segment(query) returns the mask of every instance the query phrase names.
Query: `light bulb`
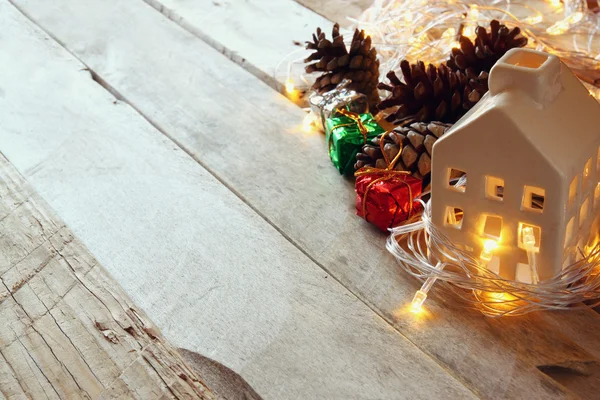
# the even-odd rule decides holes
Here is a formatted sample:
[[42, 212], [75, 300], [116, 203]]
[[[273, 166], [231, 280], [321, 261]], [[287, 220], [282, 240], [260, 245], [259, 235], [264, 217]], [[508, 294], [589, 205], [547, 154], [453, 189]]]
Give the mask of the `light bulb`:
[[[429, 291], [437, 279], [438, 278], [430, 275], [425, 281], [420, 290], [416, 292], [411, 304], [411, 308], [413, 312], [418, 312], [420, 311]], [[434, 268], [441, 271], [445, 266], [445, 264], [438, 262]]]
[[522, 229], [522, 237], [523, 245], [528, 249], [532, 249], [535, 245], [535, 238], [533, 229], [531, 226], [527, 226]]
[[316, 118], [315, 114], [311, 111], [311, 112], [307, 114], [303, 120], [302, 126], [302, 130], [306, 133], [311, 133], [314, 125], [316, 122]]
[[484, 241], [483, 245], [483, 249], [480, 255], [480, 259], [486, 263], [486, 264], [491, 260], [493, 256], [493, 252], [498, 248], [498, 242], [494, 240], [488, 239]]
[[285, 82], [285, 88], [287, 92], [292, 93], [295, 91], [295, 86], [293, 80], [290, 78], [288, 78]]
[[531, 281], [534, 285], [539, 283], [539, 277], [536, 260], [535, 247], [536, 242], [533, 227], [529, 226], [525, 226], [521, 228], [522, 243], [527, 252], [528, 261], [530, 269], [531, 277]]

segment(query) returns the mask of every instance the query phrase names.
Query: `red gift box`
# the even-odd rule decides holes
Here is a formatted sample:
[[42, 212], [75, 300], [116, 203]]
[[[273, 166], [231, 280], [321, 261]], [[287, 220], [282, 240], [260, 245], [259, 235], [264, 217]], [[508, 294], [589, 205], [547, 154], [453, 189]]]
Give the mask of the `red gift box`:
[[383, 231], [387, 232], [389, 228], [397, 227], [421, 209], [421, 203], [412, 201], [422, 193], [422, 180], [415, 178], [406, 172], [387, 169], [363, 168], [356, 172], [357, 179], [355, 185], [357, 214]]

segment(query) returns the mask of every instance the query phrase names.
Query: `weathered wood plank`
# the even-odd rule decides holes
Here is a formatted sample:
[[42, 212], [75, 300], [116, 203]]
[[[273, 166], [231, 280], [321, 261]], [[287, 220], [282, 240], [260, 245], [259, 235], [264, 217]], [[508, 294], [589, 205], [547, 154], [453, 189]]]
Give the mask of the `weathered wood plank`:
[[[568, 360], [579, 362], [595, 361], [596, 357], [575, 343], [569, 336], [553, 327], [541, 316], [494, 320], [432, 300], [428, 302], [426, 315], [416, 318], [405, 309], [418, 286], [401, 274], [394, 261], [384, 248], [384, 236], [353, 215], [352, 183], [342, 179], [330, 165], [321, 136], [301, 134], [296, 126], [302, 115], [301, 111], [236, 66], [219, 61], [220, 55], [202, 43], [194, 42], [189, 35], [176, 28], [161, 23], [159, 18], [131, 4], [119, 7], [119, 12], [104, 11], [106, 2], [88, 1], [77, 7], [58, 1], [51, 6], [37, 0], [27, 0], [22, 3], [25, 10], [83, 60], [115, 90], [233, 189], [296, 244], [395, 327], [484, 397], [558, 398], [571, 396], [572, 392], [538, 370], [538, 365], [553, 365]], [[59, 23], [59, 15], [75, 23], [67, 28]], [[144, 22], [132, 28], [125, 22], [134, 19]], [[121, 27], [118, 34], [113, 34], [115, 25]]]
[[350, 26], [352, 22], [347, 19], [348, 17], [355, 18], [359, 17], [363, 11], [372, 5], [373, 0], [339, 0], [333, 1], [311, 0], [294, 0], [310, 9], [316, 13], [325, 17], [329, 20], [340, 23], [341, 26]]
[[[230, 191], [123, 102], [117, 101], [90, 78], [83, 65], [25, 20], [4, 0], [0, 1], [0, 23], [3, 27], [1, 77], [0, 118], [4, 124], [0, 131], [1, 149], [133, 298], [149, 314], [170, 341], [181, 347], [218, 361], [240, 374], [263, 398], [434, 398], [442, 396], [472, 398], [472, 393], [397, 332], [289, 242]], [[140, 1], [134, 2], [87, 2], [45, 3], [63, 22], [80, 12], [98, 19], [102, 25], [85, 28], [96, 30], [97, 47], [83, 51], [104, 55], [103, 48], [119, 59], [122, 44], [137, 56], [136, 43], [122, 36], [123, 20], [109, 21], [109, 15], [121, 15], [137, 29], [153, 28], [145, 43], [169, 44], [178, 52], [183, 41], [199, 58], [176, 65], [176, 70], [201, 71], [196, 64], [210, 62], [198, 40]], [[114, 315], [117, 322], [99, 318], [100, 303], [84, 309], [90, 319], [83, 324], [88, 330], [97, 320], [106, 344], [113, 340], [113, 332], [128, 331], [119, 312]], [[65, 306], [77, 308], [76, 298], [86, 292], [62, 296], [60, 287], [50, 287], [41, 302], [50, 304], [61, 295]], [[113, 383], [102, 383], [118, 395], [136, 375], [137, 360]], [[197, 97], [207, 108], [222, 107], [219, 89], [208, 98]], [[191, 84], [204, 82], [204, 76], [185, 73]], [[76, 271], [77, 259], [61, 249], [61, 253]], [[224, 137], [218, 126], [219, 115], [210, 131], [216, 136]], [[103, 41], [118, 44], [113, 54]], [[113, 360], [118, 369], [127, 360]], [[92, 346], [83, 341], [78, 345], [88, 350]], [[100, 32], [103, 23], [115, 25]], [[91, 280], [95, 273], [92, 267], [86, 276]], [[168, 50], [160, 57], [169, 60]], [[103, 374], [111, 375], [109, 364]], [[108, 293], [102, 301], [111, 303]], [[154, 76], [156, 83], [165, 77]], [[97, 288], [89, 282], [89, 291]], [[150, 354], [143, 360], [153, 361]]]
[[215, 1], [209, 0], [190, 1], [174, 0], [144, 0], [185, 29], [203, 40], [235, 62], [278, 91], [284, 93], [284, 83], [287, 77], [287, 63], [304, 57], [305, 53], [297, 50], [303, 49], [305, 40], [308, 40], [318, 27], [322, 27], [325, 31], [330, 32], [333, 25], [330, 21], [297, 3], [293, 0], [252, 0], [248, 1], [224, 0]]
[[[120, 392], [121, 398], [157, 399], [162, 398], [212, 398], [211, 394], [197, 376], [165, 341], [143, 313], [135, 307], [118, 286], [95, 261], [86, 250], [52, 214], [0, 153], [0, 238], [0, 254], [4, 255], [0, 277], [2, 292], [0, 299], [0, 393], [7, 399], [43, 398], [65, 399], [110, 397], [114, 382], [130, 377]], [[135, 376], [129, 373], [133, 364], [138, 366]], [[108, 296], [107, 287], [120, 297]], [[105, 333], [110, 328], [111, 336]]]

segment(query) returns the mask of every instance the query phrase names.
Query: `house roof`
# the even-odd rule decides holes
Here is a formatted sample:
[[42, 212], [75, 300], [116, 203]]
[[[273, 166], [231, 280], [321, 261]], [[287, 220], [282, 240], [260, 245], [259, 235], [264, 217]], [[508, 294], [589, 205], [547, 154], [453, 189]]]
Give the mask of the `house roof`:
[[[592, 155], [596, 156], [600, 142], [600, 105], [569, 69], [555, 58], [555, 71], [549, 79], [538, 79], [529, 69], [524, 81], [520, 83], [518, 74], [522, 68], [518, 66], [510, 65], [506, 68], [501, 64], [515, 54], [514, 50], [505, 55], [494, 68], [490, 76], [490, 92], [483, 97], [478, 104], [455, 125], [450, 134], [459, 134], [465, 122], [481, 117], [485, 118], [486, 111], [493, 109], [500, 111], [518, 127], [523, 138], [531, 142], [561, 175], [569, 177], [581, 171], [586, 160]], [[519, 49], [520, 52], [548, 55], [530, 50]], [[498, 134], [497, 129], [491, 129], [491, 134]]]

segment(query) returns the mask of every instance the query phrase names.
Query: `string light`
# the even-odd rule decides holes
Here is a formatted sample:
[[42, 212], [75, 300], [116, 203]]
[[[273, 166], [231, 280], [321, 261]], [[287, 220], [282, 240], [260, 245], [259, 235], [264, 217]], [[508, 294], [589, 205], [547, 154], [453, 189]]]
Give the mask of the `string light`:
[[291, 94], [295, 92], [295, 86], [294, 82], [292, 78], [288, 78], [285, 82], [285, 91]]
[[306, 133], [311, 133], [318, 122], [317, 116], [311, 111], [304, 117], [302, 125], [302, 130]]
[[[413, 312], [420, 312], [423, 304], [427, 297], [429, 291], [437, 279], [436, 277], [429, 277], [418, 291], [416, 292], [411, 304], [411, 308]], [[440, 262], [438, 262], [435, 268], [441, 271], [443, 268], [443, 264]]]
[[[519, 27], [524, 36], [528, 38], [530, 47], [557, 55], [572, 69], [578, 71], [579, 77], [594, 83], [594, 76], [584, 76], [585, 72], [595, 70], [600, 59], [600, 13], [596, 14], [587, 9], [587, 3], [582, 0], [571, 0], [568, 7], [564, 7], [560, 0], [537, 0], [517, 2], [509, 2], [497, 0], [477, 0], [468, 2], [464, 0], [377, 0], [357, 19], [351, 19], [357, 28], [369, 30], [372, 40], [378, 51], [380, 62], [381, 79], [385, 80], [385, 74], [391, 70], [398, 70], [400, 62], [404, 59], [413, 62], [418, 60], [436, 65], [447, 60], [452, 48], [459, 47], [455, 37], [451, 38], [452, 29], [457, 33], [474, 38], [476, 25], [487, 26], [492, 19], [497, 19], [510, 27]], [[548, 12], [549, 5], [556, 12]], [[564, 13], [557, 12], [564, 8]]]
[[483, 249], [480, 255], [480, 259], [481, 259], [484, 265], [486, 265], [490, 262], [493, 257], [493, 253], [498, 247], [498, 242], [493, 240], [489, 239], [484, 241]]
[[555, 8], [560, 8], [562, 7], [562, 3], [561, 0], [549, 0], [550, 5]]
[[536, 262], [535, 245], [536, 242], [533, 227], [527, 226], [522, 228], [521, 232], [523, 244], [527, 252], [528, 262], [530, 268], [531, 274], [531, 280], [532, 284], [539, 284], [539, 276]]
[[[452, 298], [489, 316], [520, 315], [539, 310], [560, 310], [593, 307], [600, 303], [600, 243], [590, 247], [579, 261], [567, 266], [553, 277], [535, 284], [505, 279], [487, 268], [487, 264], [499, 246], [497, 242], [485, 240], [481, 257], [474, 258], [471, 253], [457, 246], [436, 228], [431, 221], [431, 202], [422, 202], [424, 210], [423, 215], [414, 217], [406, 224], [393, 229], [387, 243], [387, 248], [396, 258], [403, 269], [412, 276], [425, 282], [435, 282], [434, 289], [447, 299]], [[425, 301], [427, 293], [433, 287], [432, 283], [425, 290], [421, 289], [414, 298], [411, 307], [418, 311], [417, 305]], [[525, 238], [520, 240], [535, 249], [535, 233], [523, 227]], [[439, 264], [443, 258], [443, 269]]]

